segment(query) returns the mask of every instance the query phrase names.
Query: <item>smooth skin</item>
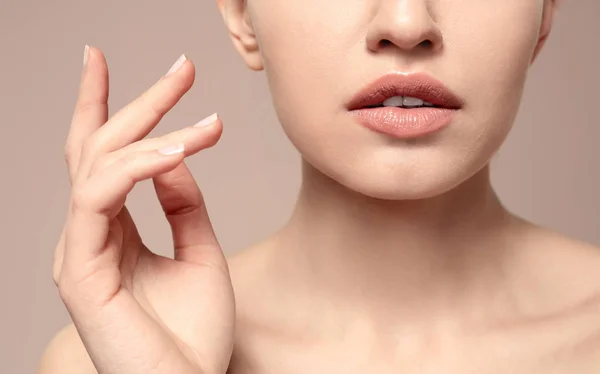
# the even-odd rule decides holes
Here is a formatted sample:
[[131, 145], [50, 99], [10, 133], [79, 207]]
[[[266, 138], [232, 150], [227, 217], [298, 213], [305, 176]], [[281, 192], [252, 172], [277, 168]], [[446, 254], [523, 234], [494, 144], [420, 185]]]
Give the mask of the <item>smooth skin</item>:
[[[324, 1], [218, 0], [218, 4], [237, 51], [252, 70], [266, 69], [279, 120], [302, 156], [303, 183], [291, 220], [272, 236], [226, 260], [215, 237], [199, 190], [182, 159], [216, 143], [221, 133], [221, 120], [202, 128], [190, 127], [157, 139], [144, 139], [161, 118], [193, 84], [194, 66], [189, 60], [113, 117], [107, 118], [108, 71], [102, 52], [91, 47], [66, 148], [73, 191], [64, 233], [56, 250], [55, 281], [74, 322], [54, 337], [40, 363], [40, 374], [145, 373], [267, 374], [272, 373], [523, 373], [590, 374], [600, 372], [600, 249], [537, 226], [505, 210], [489, 183], [489, 161], [513, 126], [528, 68], [538, 56], [551, 30], [556, 3], [542, 0], [336, 0]], [[342, 107], [361, 85], [390, 70], [427, 72], [441, 79], [467, 102], [450, 128], [433, 137], [412, 143], [396, 142], [353, 124]], [[151, 177], [174, 234], [174, 260], [155, 255], [143, 245], [123, 204], [134, 183]], [[156, 150], [184, 142], [186, 152], [164, 155]]]
[[[184, 158], [215, 144], [221, 135], [222, 125], [218, 119], [202, 127], [189, 127], [158, 138], [144, 139], [167, 111], [171, 109], [191, 87], [194, 79], [194, 65], [187, 60], [176, 72], [162, 78], [146, 92], [107, 121], [108, 71], [104, 57], [98, 49], [91, 48], [82, 76], [80, 91], [66, 147], [67, 160], [72, 186], [72, 193], [66, 226], [56, 251], [54, 280], [97, 370], [103, 373], [141, 373], [164, 372], [191, 373], [221, 373], [225, 371], [231, 354], [234, 326], [234, 301], [228, 267], [211, 226], [199, 188], [183, 162]], [[153, 178], [157, 195], [172, 229], [175, 252], [173, 259], [155, 255], [143, 244], [132, 219], [124, 205], [127, 195], [138, 181]]]

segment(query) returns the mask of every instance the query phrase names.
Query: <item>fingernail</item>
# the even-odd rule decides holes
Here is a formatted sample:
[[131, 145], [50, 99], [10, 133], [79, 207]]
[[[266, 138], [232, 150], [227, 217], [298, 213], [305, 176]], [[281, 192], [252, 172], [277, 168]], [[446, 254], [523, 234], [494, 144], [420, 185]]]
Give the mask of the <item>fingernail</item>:
[[87, 63], [89, 55], [89, 45], [86, 44], [84, 49], [83, 62], [83, 67], [85, 67]]
[[195, 127], [205, 127], [214, 123], [218, 118], [218, 114], [216, 113], [213, 114], [200, 121], [194, 125], [192, 126]]
[[184, 53], [178, 59], [172, 66], [166, 74], [167, 76], [177, 71], [183, 64], [187, 59], [187, 58]]
[[184, 152], [185, 148], [183, 142], [179, 144], [173, 145], [162, 148], [158, 150], [158, 152], [164, 155], [170, 155]]

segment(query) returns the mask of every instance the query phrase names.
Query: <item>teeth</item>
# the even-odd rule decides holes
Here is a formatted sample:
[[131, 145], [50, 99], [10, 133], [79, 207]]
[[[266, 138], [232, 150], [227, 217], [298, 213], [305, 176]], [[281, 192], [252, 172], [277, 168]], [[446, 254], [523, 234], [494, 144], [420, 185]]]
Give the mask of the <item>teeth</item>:
[[385, 100], [382, 104], [387, 107], [394, 106], [398, 107], [399, 106], [403, 106], [403, 97], [401, 96], [394, 96]]
[[418, 98], [411, 97], [393, 96], [383, 101], [382, 105], [386, 107], [411, 107], [430, 106], [428, 107], [434, 106], [433, 104], [422, 100]]
[[424, 102], [423, 100], [417, 98], [411, 97], [404, 97], [403, 100], [403, 105], [406, 106], [422, 106]]

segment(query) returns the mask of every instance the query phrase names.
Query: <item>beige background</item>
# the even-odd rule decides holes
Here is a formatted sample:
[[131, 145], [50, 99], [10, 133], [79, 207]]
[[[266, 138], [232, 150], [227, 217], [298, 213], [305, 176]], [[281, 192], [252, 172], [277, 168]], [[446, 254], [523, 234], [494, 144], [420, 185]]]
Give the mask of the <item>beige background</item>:
[[[0, 0], [0, 75], [1, 195], [2, 202], [0, 284], [2, 305], [0, 309], [0, 374], [32, 373], [45, 344], [68, 319], [51, 280], [52, 253], [62, 225], [69, 189], [63, 159], [63, 146], [76, 93], [84, 43], [91, 43], [106, 51], [111, 74], [111, 112], [130, 101], [163, 74], [183, 51], [197, 63], [198, 70], [196, 86], [154, 132], [163, 133], [188, 125], [218, 110], [226, 127], [220, 144], [188, 161], [206, 197], [216, 230], [226, 251], [235, 251], [270, 233], [283, 222], [291, 208], [299, 182], [298, 157], [278, 125], [270, 101], [263, 73], [250, 73], [234, 53], [213, 0], [128, 0], [78, 1]], [[506, 204], [520, 215], [585, 240], [600, 244], [600, 203], [596, 193], [600, 190], [599, 148], [600, 122], [597, 118], [600, 99], [599, 45], [600, 25], [600, 2], [596, 0], [569, 0], [560, 12], [549, 44], [532, 71], [518, 121], [509, 139], [494, 162], [494, 182]], [[129, 203], [149, 246], [163, 253], [170, 253], [170, 236], [149, 182], [137, 187]]]

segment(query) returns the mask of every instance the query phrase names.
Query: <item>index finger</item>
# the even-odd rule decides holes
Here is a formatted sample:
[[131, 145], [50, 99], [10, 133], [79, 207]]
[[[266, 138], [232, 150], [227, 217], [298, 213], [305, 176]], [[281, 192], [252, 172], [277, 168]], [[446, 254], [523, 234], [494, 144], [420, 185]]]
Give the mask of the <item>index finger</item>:
[[115, 151], [144, 138], [152, 131], [166, 113], [173, 108], [192, 86], [195, 78], [195, 66], [183, 54], [176, 62], [168, 73], [160, 78], [156, 83], [134, 100], [114, 114], [93, 136], [84, 146], [77, 178], [87, 178], [89, 170], [95, 159], [102, 155]]
[[84, 65], [82, 71], [78, 97], [65, 147], [65, 155], [69, 171], [69, 176], [72, 184], [79, 167], [82, 146], [85, 140], [108, 120], [108, 104], [109, 84], [108, 69], [104, 55], [99, 49], [86, 45], [84, 51]]

